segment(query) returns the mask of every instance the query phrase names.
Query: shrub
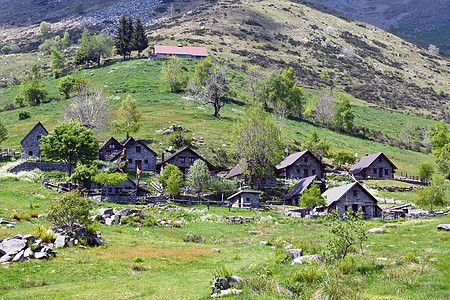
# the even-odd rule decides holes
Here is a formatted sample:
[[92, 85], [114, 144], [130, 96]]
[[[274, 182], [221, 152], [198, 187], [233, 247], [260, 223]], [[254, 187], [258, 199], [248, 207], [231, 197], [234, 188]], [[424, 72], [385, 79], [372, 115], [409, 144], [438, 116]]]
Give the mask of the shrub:
[[49, 209], [47, 216], [50, 221], [57, 226], [63, 228], [67, 228], [72, 231], [73, 231], [76, 223], [81, 224], [87, 224], [89, 221], [89, 214], [92, 203], [91, 199], [80, 197], [79, 192], [73, 191], [65, 194], [51, 203]]
[[17, 211], [13, 211], [10, 216], [10, 218], [15, 220], [20, 221], [21, 217], [20, 219], [20, 215]]
[[290, 279], [294, 282], [313, 283], [323, 281], [324, 274], [320, 267], [312, 265], [304, 268], [295, 272]]
[[201, 243], [205, 243], [205, 238], [200, 235], [195, 234], [191, 232], [189, 232], [183, 240], [185, 242]]
[[213, 271], [213, 276], [216, 278], [225, 278], [228, 280], [230, 279], [233, 274], [232, 273], [232, 269], [224, 265], [222, 265], [220, 266], [215, 268], [214, 273]]
[[91, 224], [87, 224], [85, 227], [85, 229], [86, 235], [90, 236], [94, 234], [98, 231], [98, 225], [97, 223], [93, 223]]
[[419, 263], [419, 259], [418, 258], [414, 253], [410, 253], [406, 254], [403, 258], [405, 262]]
[[32, 233], [37, 239], [41, 239], [44, 242], [52, 242], [54, 241], [56, 237], [54, 232], [48, 227], [44, 225], [38, 224], [35, 228], [35, 229]]
[[140, 263], [144, 262], [144, 259], [141, 257], [136, 257], [134, 260], [135, 263]]
[[21, 107], [25, 106], [25, 100], [23, 96], [19, 94], [15, 96], [14, 101], [14, 102], [17, 107]]
[[336, 270], [345, 275], [352, 274], [355, 272], [355, 262], [353, 257], [347, 257], [339, 262], [336, 266]]
[[40, 214], [36, 211], [30, 211], [29, 214], [30, 218], [37, 218], [39, 215]]
[[133, 216], [133, 221], [136, 222], [140, 222], [140, 220], [141, 220], [139, 216]]
[[132, 268], [132, 270], [137, 271], [146, 271], [147, 269], [146, 267], [141, 264], [137, 263], [133, 263]]
[[24, 120], [30, 118], [30, 113], [27, 111], [19, 111], [18, 116], [19, 116], [19, 120]]
[[274, 262], [277, 264], [287, 263], [290, 259], [290, 255], [288, 254], [286, 250], [282, 249], [276, 249], [275, 251]]

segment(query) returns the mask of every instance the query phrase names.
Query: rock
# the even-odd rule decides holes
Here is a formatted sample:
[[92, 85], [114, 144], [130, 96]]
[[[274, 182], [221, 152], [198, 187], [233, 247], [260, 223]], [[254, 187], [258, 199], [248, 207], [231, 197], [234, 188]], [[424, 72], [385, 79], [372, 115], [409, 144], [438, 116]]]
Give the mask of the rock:
[[381, 261], [379, 262], [384, 261], [388, 261], [388, 258], [380, 257], [379, 258], [378, 256], [377, 261]]
[[268, 245], [268, 242], [266, 241], [260, 241], [260, 245]]
[[229, 282], [231, 286], [235, 286], [239, 284], [242, 284], [243, 282], [243, 278], [242, 278], [238, 276], [231, 276], [229, 280]]
[[23, 240], [34, 242], [35, 241], [35, 237], [33, 235], [29, 234], [28, 234], [24, 236], [23, 235]]
[[369, 230], [368, 229], [367, 233], [382, 233], [384, 232], [383, 228], [373, 228]]
[[213, 288], [213, 292], [215, 290], [225, 290], [231, 287], [230, 286], [228, 279], [224, 277], [218, 277], [220, 278], [215, 278], [215, 279], [211, 287]]
[[17, 234], [17, 235], [11, 238], [12, 239], [19, 239], [19, 240], [23, 238], [23, 236], [19, 234]]
[[301, 256], [294, 259], [290, 264], [293, 265], [301, 264], [306, 263], [310, 263], [314, 262], [312, 261], [323, 262], [323, 260], [321, 256], [316, 254], [314, 255]]
[[441, 224], [437, 226], [438, 231], [439, 230], [443, 230], [450, 231], [450, 224]]
[[217, 293], [212, 294], [211, 297], [214, 298], [218, 297], [222, 297], [226, 295], [236, 295], [242, 293], [242, 290], [234, 289], [225, 289], [227, 290], [222, 290]]
[[62, 235], [58, 235], [55, 241], [55, 244], [54, 244], [56, 248], [63, 248], [65, 246], [66, 240], [66, 236]]
[[37, 249], [41, 247], [42, 242], [39, 238], [39, 240], [36, 240], [33, 244], [33, 248], [34, 246], [36, 250]]
[[118, 215], [121, 217], [125, 217], [129, 215], [129, 213], [130, 209], [124, 209], [120, 211], [119, 211]]
[[212, 248], [212, 252], [220, 252], [220, 249], [216, 248]]
[[0, 250], [7, 254], [15, 254], [19, 252], [25, 248], [26, 246], [26, 242], [21, 239], [9, 239], [5, 240], [0, 244]]
[[24, 252], [24, 258], [33, 258], [34, 256], [34, 252], [30, 249], [32, 248], [26, 248]]
[[24, 250], [23, 250], [19, 252], [13, 257], [12, 262], [18, 262], [23, 260], [24, 258]]
[[284, 247], [285, 250], [289, 250], [294, 246], [291, 244], [288, 245]]
[[97, 237], [94, 237], [93, 239], [95, 244], [98, 245], [106, 245], [106, 243], [104, 241]]
[[6, 228], [14, 228], [16, 227], [12, 224], [6, 224]]
[[114, 215], [113, 209], [111, 208], [106, 208], [104, 209], [100, 209], [98, 215], [104, 216], [107, 215], [109, 216]]
[[5, 263], [9, 262], [9, 261], [11, 258], [11, 256], [7, 254], [3, 255], [0, 259], [0, 263]]
[[48, 258], [48, 254], [45, 252], [39, 252], [35, 253], [35, 258], [38, 259], [46, 259]]
[[292, 259], [296, 259], [297, 257], [301, 257], [303, 254], [303, 250], [301, 249], [289, 249], [291, 250], [287, 250], [287, 251], [290, 255]]
[[140, 231], [140, 228], [138, 227], [134, 230], [136, 231]]
[[111, 226], [115, 224], [115, 220], [112, 218], [106, 218], [105, 220], [105, 224], [109, 226]]

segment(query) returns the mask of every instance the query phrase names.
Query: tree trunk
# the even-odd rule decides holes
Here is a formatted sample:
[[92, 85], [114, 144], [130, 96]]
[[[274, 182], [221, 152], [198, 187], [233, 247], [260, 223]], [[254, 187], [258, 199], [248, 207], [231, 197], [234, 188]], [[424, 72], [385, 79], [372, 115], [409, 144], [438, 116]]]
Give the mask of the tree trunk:
[[140, 59], [141, 52], [139, 50], [138, 53], [138, 58]]
[[216, 118], [220, 117], [219, 113], [220, 109], [220, 104], [219, 106], [216, 102], [214, 105], [215, 112], [214, 113], [214, 117], [218, 117]]
[[71, 164], [67, 164], [68, 168], [69, 178], [72, 174], [72, 165]]
[[129, 138], [129, 132], [127, 129], [126, 134], [126, 140], [130, 139]]

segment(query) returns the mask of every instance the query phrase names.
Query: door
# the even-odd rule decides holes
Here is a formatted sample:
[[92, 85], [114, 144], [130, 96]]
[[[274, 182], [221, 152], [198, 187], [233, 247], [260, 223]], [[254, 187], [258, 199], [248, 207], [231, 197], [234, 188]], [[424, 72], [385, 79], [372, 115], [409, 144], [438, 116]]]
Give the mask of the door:
[[352, 204], [352, 211], [354, 212], [358, 212], [358, 204]]
[[141, 160], [136, 160], [135, 162], [138, 169], [139, 167], [139, 170], [142, 170], [142, 161]]
[[304, 176], [305, 178], [309, 176], [309, 174], [308, 169], [304, 169]]
[[379, 168], [379, 178], [383, 178], [383, 168]]

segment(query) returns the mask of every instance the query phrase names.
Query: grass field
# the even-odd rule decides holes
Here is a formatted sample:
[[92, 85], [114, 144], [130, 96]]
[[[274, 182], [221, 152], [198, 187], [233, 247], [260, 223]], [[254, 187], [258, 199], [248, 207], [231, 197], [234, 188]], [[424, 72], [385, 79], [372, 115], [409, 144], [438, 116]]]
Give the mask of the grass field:
[[[208, 299], [214, 271], [217, 267], [224, 266], [245, 280], [242, 294], [233, 298], [240, 299], [289, 299], [289, 290], [301, 291], [299, 298], [304, 299], [316, 298], [373, 299], [448, 299], [450, 279], [448, 259], [449, 243], [448, 233], [436, 230], [437, 224], [450, 222], [450, 217], [431, 219], [399, 221], [370, 221], [366, 223], [366, 228], [383, 227], [386, 233], [378, 235], [370, 235], [364, 245], [364, 257], [352, 252], [350, 257], [336, 267], [321, 265], [306, 266], [302, 265], [293, 266], [277, 261], [280, 250], [272, 249], [290, 244], [303, 249], [304, 255], [320, 253], [327, 239], [327, 228], [316, 221], [287, 218], [274, 211], [247, 211], [212, 207], [209, 212], [203, 206], [194, 209], [182, 208], [178, 211], [159, 209], [144, 210], [147, 217], [171, 220], [183, 220], [185, 224], [183, 228], [141, 227], [139, 232], [129, 225], [101, 226], [102, 239], [109, 245], [90, 249], [68, 248], [60, 249], [56, 258], [46, 261], [32, 261], [2, 265], [0, 269], [0, 299], [71, 299], [75, 298], [92, 299], [130, 298], [137, 299]], [[57, 194], [41, 188], [38, 183], [8, 180], [2, 180], [0, 194], [1, 207], [0, 217], [8, 218], [12, 208], [26, 214], [30, 209], [30, 203], [40, 204], [35, 210], [44, 214], [48, 203]], [[46, 218], [18, 222], [15, 228], [0, 230], [0, 238], [31, 232], [38, 223], [47, 224]], [[226, 215], [252, 217], [253, 221], [247, 224], [229, 224], [223, 221]], [[205, 243], [183, 242], [188, 233], [194, 233], [203, 237]], [[96, 205], [93, 214], [101, 207], [113, 207], [120, 209], [127, 206], [104, 203]], [[141, 270], [135, 270], [136, 258], [143, 261], [139, 265]], [[295, 273], [311, 273], [301, 280]], [[261, 245], [259, 241], [269, 241], [269, 246]], [[220, 252], [212, 252], [211, 248], [219, 248]]]

